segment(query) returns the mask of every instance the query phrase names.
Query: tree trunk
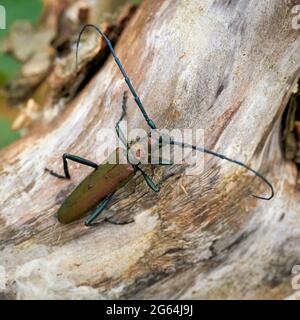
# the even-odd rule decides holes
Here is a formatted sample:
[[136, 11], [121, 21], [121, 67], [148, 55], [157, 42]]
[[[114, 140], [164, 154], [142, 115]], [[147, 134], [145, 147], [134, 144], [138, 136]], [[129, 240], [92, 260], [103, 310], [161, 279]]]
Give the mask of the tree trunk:
[[[108, 210], [117, 219], [134, 219], [133, 223], [118, 226], [104, 222], [94, 228], [86, 228], [81, 221], [66, 225], [59, 224], [55, 215], [63, 200], [91, 170], [71, 163], [72, 181], [57, 180], [44, 171], [45, 166], [62, 173], [62, 153], [69, 152], [99, 163], [106, 158], [101, 152], [106, 146], [97, 133], [103, 128], [113, 128], [121, 113], [122, 94], [127, 88], [112, 56], [76, 97], [66, 105], [55, 121], [37, 127], [29, 134], [0, 153], [0, 244], [0, 266], [7, 279], [2, 291], [3, 297], [72, 299], [125, 298], [276, 298], [280, 299], [297, 294], [291, 285], [293, 265], [300, 264], [300, 193], [295, 187], [298, 169], [291, 163], [284, 161], [280, 147], [281, 117], [300, 72], [300, 31], [292, 28], [292, 6], [289, 1], [234, 1], [226, 0], [180, 1], [162, 0], [143, 2], [118, 41], [116, 51], [150, 115], [160, 128], [204, 128], [206, 147], [242, 161], [263, 172], [274, 183], [275, 197], [270, 201], [262, 201], [249, 196], [249, 192], [267, 192], [260, 180], [247, 175], [236, 166], [210, 157], [205, 157], [205, 169], [200, 176], [185, 175], [179, 166], [155, 168], [155, 181], [161, 181], [161, 191], [157, 194], [151, 191], [139, 175], [120, 191]], [[133, 98], [129, 97], [127, 118], [129, 128], [147, 128]]]

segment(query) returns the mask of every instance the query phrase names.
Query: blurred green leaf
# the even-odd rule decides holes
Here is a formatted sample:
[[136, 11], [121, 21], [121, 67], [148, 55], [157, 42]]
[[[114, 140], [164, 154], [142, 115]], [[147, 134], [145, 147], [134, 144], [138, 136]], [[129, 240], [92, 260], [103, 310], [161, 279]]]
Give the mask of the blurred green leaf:
[[13, 78], [16, 74], [16, 73], [20, 66], [20, 63], [15, 59], [5, 54], [0, 53], [0, 85], [2, 85], [8, 80]]
[[[6, 20], [7, 30], [0, 30], [0, 41], [6, 36], [11, 25], [14, 21], [19, 20], [27, 20], [33, 22], [37, 22], [41, 13], [42, 9], [42, 0], [17, 0], [19, 1], [11, 0], [1, 0], [1, 5], [5, 7], [6, 11]], [[12, 79], [15, 75], [21, 64], [13, 58], [5, 54], [0, 53], [0, 85], [8, 80]]]
[[11, 125], [9, 121], [1, 117], [0, 118], [0, 148], [2, 148], [5, 146], [6, 146], [19, 138], [20, 138], [20, 133], [12, 131], [11, 129]]
[[[1, 0], [1, 5], [5, 7], [6, 13], [6, 25], [7, 29], [4, 30], [0, 29], [0, 41], [6, 36], [13, 22], [17, 20], [25, 20], [30, 21], [34, 23], [38, 21], [42, 10], [42, 0]], [[12, 57], [6, 54], [0, 53], [0, 85], [13, 78], [15, 75], [21, 64], [16, 60]], [[1, 105], [0, 106], [0, 149], [7, 145], [11, 143], [20, 137], [20, 134], [11, 130], [11, 122], [2, 115], [1, 114], [1, 109], [6, 107]]]
[[33, 22], [37, 22], [41, 13], [42, 7], [42, 0], [1, 0], [1, 5], [5, 7], [6, 11], [6, 16], [7, 30], [0, 30], [0, 37], [2, 37], [6, 34], [10, 27], [13, 22], [17, 20], [25, 20]]

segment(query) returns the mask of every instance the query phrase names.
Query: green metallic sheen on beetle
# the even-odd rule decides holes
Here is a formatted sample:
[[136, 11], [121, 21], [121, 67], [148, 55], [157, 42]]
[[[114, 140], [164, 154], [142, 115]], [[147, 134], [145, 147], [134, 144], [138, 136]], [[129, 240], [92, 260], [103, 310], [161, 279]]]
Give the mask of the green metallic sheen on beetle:
[[116, 159], [117, 164], [106, 163], [104, 164], [100, 164], [98, 168], [85, 178], [65, 200], [57, 213], [57, 217], [60, 222], [65, 224], [70, 223], [79, 219], [86, 215], [89, 211], [93, 209], [108, 195], [124, 186], [135, 175], [135, 171], [132, 165], [128, 163], [126, 164], [120, 164], [119, 157], [119, 148], [110, 155], [109, 159]]

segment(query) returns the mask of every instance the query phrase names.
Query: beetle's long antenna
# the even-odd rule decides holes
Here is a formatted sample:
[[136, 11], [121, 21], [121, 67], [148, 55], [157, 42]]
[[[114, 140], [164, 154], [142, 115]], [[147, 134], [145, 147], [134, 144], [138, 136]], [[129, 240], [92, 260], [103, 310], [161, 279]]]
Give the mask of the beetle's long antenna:
[[96, 26], [92, 24], [85, 24], [81, 30], [77, 41], [76, 50], [76, 67], [77, 69], [78, 61], [78, 53], [79, 45], [81, 38], [82, 35], [86, 28], [90, 27], [95, 29], [104, 39], [108, 46], [125, 80], [135, 100], [135, 101], [143, 115], [145, 119], [145, 120], [150, 127], [152, 129], [156, 129], [156, 126], [153, 120], [150, 119], [144, 107], [141, 102], [141, 101], [134, 88], [123, 67], [121, 63], [114, 50], [110, 41], [104, 33]]
[[[86, 24], [80, 31], [76, 46], [76, 69], [78, 64], [78, 51], [81, 37], [86, 28], [90, 27], [95, 29], [104, 39], [108, 46], [128, 86], [135, 100], [147, 123], [151, 129], [156, 129], [156, 126], [153, 120], [150, 119], [145, 109], [142, 104], [140, 99], [135, 90], [122, 65], [114, 50], [110, 41], [102, 31], [96, 26], [92, 24]], [[170, 142], [171, 145], [176, 145], [180, 146], [184, 148], [188, 148], [212, 155], [213, 156], [226, 160], [230, 162], [238, 165], [245, 168], [253, 173], [265, 182], [269, 187], [271, 191], [271, 196], [267, 197], [252, 195], [254, 198], [265, 200], [269, 200], [273, 198], [274, 194], [274, 190], [272, 185], [262, 174], [243, 163], [237, 160], [234, 160], [223, 155], [204, 148], [199, 147], [194, 145], [179, 142], [172, 140]]]
[[184, 148], [190, 148], [197, 151], [209, 154], [216, 157], [226, 160], [230, 162], [238, 165], [245, 168], [253, 173], [261, 179], [267, 184], [271, 191], [271, 195], [268, 197], [259, 196], [253, 195], [252, 196], [258, 199], [266, 200], [270, 200], [273, 198], [274, 194], [274, 189], [271, 183], [259, 172], [255, 170], [243, 163], [237, 160], [234, 160], [226, 156], [204, 148], [189, 144], [176, 141], [175, 142], [172, 138], [169, 144], [173, 145], [177, 145], [180, 146]]

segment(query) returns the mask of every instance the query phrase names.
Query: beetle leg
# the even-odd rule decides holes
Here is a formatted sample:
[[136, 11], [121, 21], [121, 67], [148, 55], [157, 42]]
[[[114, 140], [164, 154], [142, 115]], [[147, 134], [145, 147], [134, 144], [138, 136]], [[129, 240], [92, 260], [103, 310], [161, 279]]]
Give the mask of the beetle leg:
[[120, 118], [116, 124], [115, 127], [117, 134], [122, 143], [127, 147], [127, 141], [123, 133], [120, 128], [120, 123], [124, 118], [126, 115], [126, 111], [127, 97], [127, 93], [126, 90], [123, 94], [122, 109], [122, 113]]
[[114, 194], [114, 192], [113, 192], [105, 198], [104, 199], [96, 208], [86, 220], [85, 223], [86, 226], [93, 226], [93, 222], [102, 212], [108, 205], [110, 201], [111, 201]]
[[64, 171], [65, 175], [60, 175], [49, 169], [45, 168], [45, 171], [50, 173], [52, 175], [60, 179], [71, 179], [71, 177], [69, 171], [67, 159], [84, 165], [92, 167], [95, 169], [99, 168], [97, 167], [99, 166], [95, 163], [89, 160], [73, 155], [65, 153], [63, 156], [63, 163]]
[[154, 192], [158, 192], [160, 191], [160, 187], [153, 181], [151, 177], [146, 174], [139, 166], [135, 166], [136, 171], [140, 171], [142, 174], [147, 184]]

